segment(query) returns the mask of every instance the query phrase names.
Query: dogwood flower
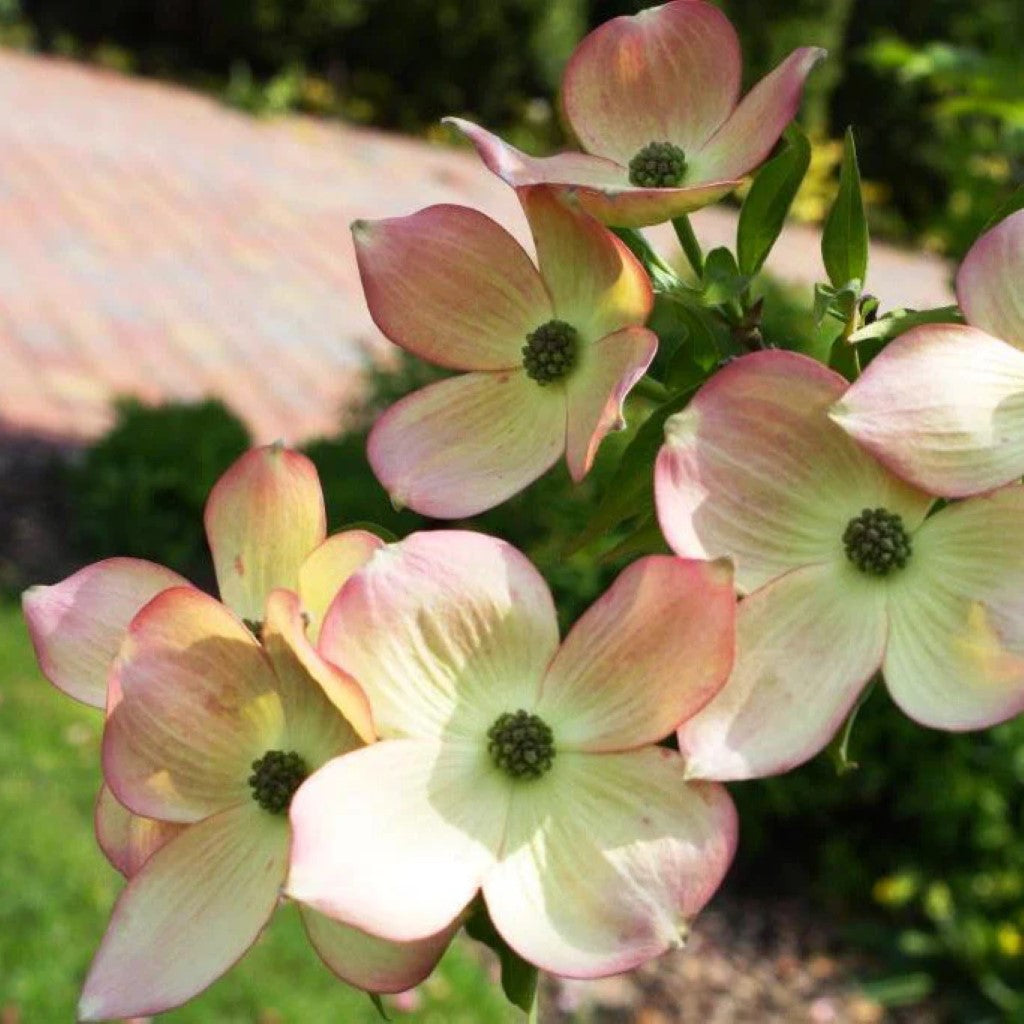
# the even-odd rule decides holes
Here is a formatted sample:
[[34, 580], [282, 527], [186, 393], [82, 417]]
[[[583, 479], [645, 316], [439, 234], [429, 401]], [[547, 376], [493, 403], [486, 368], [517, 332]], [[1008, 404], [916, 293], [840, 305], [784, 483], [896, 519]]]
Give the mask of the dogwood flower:
[[956, 497], [982, 492], [1024, 476], [1024, 210], [1012, 214], [978, 239], [967, 254], [956, 276], [957, 296], [968, 326], [943, 324], [921, 325], [893, 341], [876, 357], [832, 411], [833, 419], [888, 467], [907, 480], [940, 495]]
[[[264, 604], [271, 590], [279, 586], [299, 593], [314, 640], [325, 609], [344, 579], [383, 543], [366, 531], [349, 531], [327, 538], [323, 497], [316, 469], [307, 457], [274, 444], [245, 453], [229, 468], [212, 489], [205, 512], [205, 526], [223, 601], [258, 632]], [[23, 596], [23, 609], [37, 658], [44, 675], [59, 689], [78, 700], [101, 709], [106, 705], [108, 670], [134, 615], [161, 591], [189, 583], [170, 569], [139, 558], [112, 558], [89, 565], [56, 585], [31, 587]]]
[[351, 580], [328, 611], [321, 637], [321, 653], [364, 684], [382, 738], [378, 743], [328, 763], [301, 786], [292, 804], [294, 843], [288, 890], [293, 897], [365, 931], [399, 941], [419, 940], [451, 925], [480, 890], [496, 929], [517, 953], [540, 967], [568, 977], [590, 977], [624, 971], [680, 943], [687, 922], [711, 897], [729, 865], [736, 839], [735, 809], [723, 787], [684, 779], [684, 764], [677, 752], [653, 745], [708, 702], [727, 676], [732, 658], [735, 601], [729, 565], [651, 556], [632, 564], [576, 624], [560, 647], [553, 599], [541, 577], [521, 554], [500, 540], [471, 532], [418, 533], [377, 553]]
[[641, 266], [620, 241], [587, 216], [563, 206], [548, 189], [532, 188], [519, 193], [536, 244], [539, 272], [513, 237], [480, 212], [454, 205], [432, 206], [411, 216], [353, 225], [357, 259], [370, 314], [386, 336], [406, 350], [434, 364], [468, 372], [423, 388], [395, 404], [373, 425], [367, 455], [375, 472], [396, 503], [434, 517], [463, 517], [497, 505], [544, 473], [564, 452], [574, 481], [584, 478], [607, 431], [622, 426], [622, 402], [656, 354], [657, 337], [642, 326], [652, 307], [651, 285]]
[[547, 158], [532, 158], [474, 123], [458, 118], [445, 119], [468, 136], [489, 169], [514, 187], [544, 183], [570, 191], [587, 211], [610, 226], [635, 227], [659, 223], [717, 201], [740, 183], [740, 179], [762, 162], [796, 113], [807, 74], [827, 52], [814, 46], [797, 49], [740, 101], [741, 55], [736, 31], [719, 9], [701, 0], [676, 0], [632, 15], [614, 18], [591, 32], [578, 46], [565, 69], [561, 93], [565, 116], [585, 153], [566, 152]]
[[1024, 488], [1017, 486], [928, 513], [934, 499], [888, 472], [831, 421], [828, 410], [848, 392], [845, 379], [806, 356], [775, 350], [744, 356], [714, 375], [685, 410], [666, 421], [666, 440], [656, 462], [655, 493], [659, 522], [672, 549], [684, 557], [732, 557], [738, 589], [747, 594], [738, 611], [736, 663], [728, 683], [704, 709], [681, 726], [678, 743], [691, 773], [699, 778], [745, 779], [787, 770], [817, 753], [837, 730], [864, 687], [880, 668], [895, 704], [921, 724], [948, 730], [976, 729], [1000, 722], [1024, 710], [1024, 548], [1019, 544]]
[[[266, 605], [261, 644], [228, 608], [192, 587], [163, 590], [133, 618], [111, 672], [110, 703], [103, 744], [104, 771], [110, 791], [101, 796], [97, 828], [110, 857], [130, 876], [85, 982], [79, 1006], [79, 1019], [92, 1021], [162, 1012], [193, 997], [232, 966], [256, 940], [275, 908], [287, 872], [290, 840], [287, 812], [293, 794], [306, 776], [331, 759], [362, 746], [362, 739], [325, 694], [344, 683], [340, 674], [320, 659], [305, 634], [306, 626], [298, 596], [285, 590], [272, 590]], [[389, 943], [302, 909], [309, 937], [326, 964], [351, 983], [376, 991], [401, 991], [426, 977], [447, 945], [451, 928], [416, 943]]]

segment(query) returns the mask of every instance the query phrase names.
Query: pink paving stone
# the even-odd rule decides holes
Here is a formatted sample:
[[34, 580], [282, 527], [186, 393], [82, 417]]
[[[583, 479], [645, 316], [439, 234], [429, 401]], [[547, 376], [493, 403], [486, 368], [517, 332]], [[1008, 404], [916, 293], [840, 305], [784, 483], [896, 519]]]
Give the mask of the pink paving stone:
[[[129, 393], [148, 401], [218, 396], [247, 421], [256, 439], [296, 441], [337, 429], [344, 406], [358, 391], [361, 367], [388, 349], [364, 308], [348, 227], [353, 218], [398, 216], [437, 202], [456, 202], [482, 209], [526, 241], [526, 227], [511, 193], [467, 152], [391, 135], [298, 117], [258, 121], [187, 90], [52, 59], [0, 51], [0, 336], [0, 429], [73, 439], [93, 437], [109, 425], [111, 399]], [[946, 265], [875, 246], [869, 287], [888, 305], [929, 306], [951, 301]], [[768, 265], [778, 277], [805, 284], [823, 276], [813, 229], [788, 228]], [[718, 208], [698, 214], [695, 227], [706, 246], [733, 243], [736, 215]], [[657, 231], [656, 243], [672, 252], [671, 232]]]

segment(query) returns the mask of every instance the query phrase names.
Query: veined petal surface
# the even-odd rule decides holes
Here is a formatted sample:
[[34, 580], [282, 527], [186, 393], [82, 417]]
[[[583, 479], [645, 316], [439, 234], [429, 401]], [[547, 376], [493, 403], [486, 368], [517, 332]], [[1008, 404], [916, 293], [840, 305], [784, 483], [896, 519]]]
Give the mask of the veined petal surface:
[[108, 673], [131, 620], [146, 603], [163, 590], [188, 584], [187, 580], [160, 565], [135, 558], [111, 558], [87, 566], [57, 584], [31, 587], [22, 594], [22, 605], [30, 636], [40, 668], [49, 681], [69, 696], [97, 708], [106, 707]]
[[303, 906], [301, 910], [302, 918], [310, 942], [325, 965], [342, 980], [365, 991], [381, 993], [398, 993], [413, 987], [428, 977], [447, 948], [459, 925], [457, 921], [437, 934], [423, 939], [401, 943], [375, 937]]
[[101, 785], [94, 812], [94, 820], [97, 842], [109, 862], [122, 874], [130, 878], [144, 865], [151, 855], [180, 833], [187, 826], [145, 817], [134, 814], [118, 802], [107, 785]]
[[883, 670], [892, 698], [911, 718], [931, 727], [957, 731], [989, 727], [1024, 711], [1024, 546], [1020, 542], [1021, 525], [1024, 520], [1024, 488], [1018, 485], [949, 506], [928, 519], [914, 537], [912, 558], [890, 592], [891, 632]]
[[524, 556], [502, 540], [466, 531], [437, 531], [417, 533], [382, 550], [350, 581], [328, 611], [321, 637], [321, 654], [359, 682], [369, 699], [377, 729], [382, 737], [410, 736], [435, 739], [445, 735], [485, 745], [486, 730], [501, 713], [535, 706], [544, 672], [559, 643], [555, 608], [545, 581]]
[[437, 518], [463, 518], [498, 505], [540, 477], [562, 454], [565, 444], [566, 404], [564, 390], [558, 385], [543, 387], [519, 369], [500, 373], [469, 373], [429, 385], [395, 403], [374, 424], [368, 442], [367, 455], [375, 474], [397, 504]]
[[734, 781], [782, 773], [809, 759], [827, 744], [882, 661], [887, 635], [886, 586], [883, 581], [866, 578], [850, 565], [834, 563], [796, 569], [741, 600], [737, 618], [737, 649], [733, 672], [725, 685], [704, 709], [682, 725], [677, 736], [690, 778]]
[[684, 557], [710, 558], [728, 556], [735, 561], [737, 587], [748, 593], [795, 567], [844, 559], [842, 536], [848, 522], [864, 508], [882, 506], [902, 516], [909, 531], [917, 527], [932, 499], [904, 484], [866, 454], [827, 418], [828, 408], [843, 395], [848, 383], [840, 376], [809, 357], [781, 350], [771, 350], [742, 357], [715, 374], [686, 409], [666, 421], [666, 440], [655, 465], [655, 497], [659, 521], [671, 548]]
[[229, 809], [190, 827], [152, 856], [119, 897], [106, 933], [90, 969], [79, 1004], [79, 1020], [96, 1021], [153, 1015], [179, 1005], [201, 992], [240, 959], [262, 931], [275, 908], [288, 863], [288, 830], [284, 820], [275, 820], [252, 804]]
[[375, 323], [388, 338], [406, 350], [436, 365], [463, 370], [507, 370], [519, 366], [526, 335], [551, 318], [551, 301], [538, 272], [518, 242], [494, 221], [472, 208], [438, 204], [408, 216], [377, 221], [357, 221], [353, 226], [356, 254], [367, 304]]
[[514, 789], [505, 844], [500, 862], [487, 873], [483, 894], [496, 929], [516, 952], [542, 969], [565, 977], [592, 978], [626, 971], [684, 942], [690, 919], [706, 904], [724, 877], [736, 848], [737, 826], [735, 810], [723, 786], [686, 782], [680, 755], [663, 748], [650, 747], [625, 753], [593, 755], [560, 751], [549, 775]]
[[957, 298], [967, 320], [971, 325], [1007, 342], [1019, 349], [1024, 349], [1024, 290], [1021, 283], [1024, 279], [1024, 210], [1018, 210], [982, 235], [966, 254], [957, 274]]
[[804, 47], [794, 51], [777, 67], [751, 89], [721, 127], [693, 157], [688, 179], [694, 183], [741, 177], [754, 169], [766, 158], [786, 127], [794, 118], [799, 107], [806, 78], [815, 65], [827, 55], [825, 50], [815, 47]]
[[334, 760], [310, 777], [293, 797], [290, 814], [294, 833], [288, 895], [329, 916], [388, 940], [409, 941], [428, 938], [449, 927], [476, 893], [501, 844], [508, 809], [509, 783], [491, 763], [483, 742], [475, 746], [447, 744], [418, 740], [385, 740]]
[[601, 443], [610, 431], [624, 428], [623, 404], [630, 391], [643, 376], [657, 352], [658, 338], [652, 331], [642, 327], [628, 327], [610, 334], [580, 353], [580, 361], [565, 385], [568, 404], [566, 435], [566, 458], [570, 475], [575, 482], [581, 481], [591, 468]]
[[605, 751], [627, 749], [659, 741], [707, 703], [724, 684], [733, 662], [736, 606], [731, 568], [727, 563], [690, 561], [668, 556], [648, 556], [631, 564], [577, 622], [564, 641], [545, 678], [537, 713], [554, 731], [559, 757], [563, 750]]
[[698, 150], [733, 110], [739, 93], [741, 70], [739, 42], [734, 29], [721, 10], [699, 0], [678, 0], [631, 15], [614, 18], [593, 31], [581, 42], [570, 59], [563, 78], [563, 104], [567, 118], [584, 149], [626, 165], [637, 152], [651, 142], [671, 142], [688, 154]]
[[345, 581], [375, 553], [385, 542], [366, 530], [354, 529], [334, 534], [313, 550], [300, 567], [298, 589], [303, 611], [309, 619], [305, 630], [312, 641], [316, 643], [325, 612]]
[[579, 333], [582, 344], [591, 344], [621, 328], [644, 324], [654, 303], [651, 283], [641, 264], [621, 241], [593, 218], [559, 200], [556, 192], [544, 185], [517, 189], [534, 238], [541, 275], [552, 297], [555, 317], [570, 323]]
[[1024, 474], [1024, 352], [975, 328], [957, 325], [926, 325], [913, 329], [889, 344], [832, 410], [832, 419], [891, 470], [912, 483], [940, 496], [957, 497], [982, 492], [1005, 484]]
[[193, 588], [175, 588], [162, 593], [145, 607], [132, 622], [111, 674], [120, 698], [110, 708], [103, 743], [104, 776], [119, 801], [137, 814], [180, 822], [194, 821], [251, 798], [247, 781], [252, 760], [279, 746], [284, 726], [282, 703], [275, 686], [276, 680], [262, 648], [243, 625], [219, 602]]
[[263, 646], [273, 666], [277, 692], [281, 700], [285, 723], [283, 741], [287, 749], [300, 753], [311, 771], [333, 758], [373, 740], [375, 736], [367, 698], [355, 681], [324, 660], [306, 637], [299, 597], [290, 591], [276, 590], [269, 596], [263, 634]]
[[311, 552], [325, 539], [326, 517], [321, 485], [314, 464], [305, 456], [276, 444], [254, 449], [241, 457], [219, 480], [209, 495], [204, 516], [207, 535], [214, 562], [221, 599], [241, 618], [255, 623], [261, 620], [268, 593], [276, 587], [298, 589], [300, 568]]

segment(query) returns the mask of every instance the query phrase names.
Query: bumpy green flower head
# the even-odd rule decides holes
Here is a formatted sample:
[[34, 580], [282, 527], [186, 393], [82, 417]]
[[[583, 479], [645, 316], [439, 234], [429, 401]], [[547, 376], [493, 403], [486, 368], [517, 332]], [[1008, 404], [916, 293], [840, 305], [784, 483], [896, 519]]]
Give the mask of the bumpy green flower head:
[[577, 360], [578, 334], [573, 326], [563, 321], [554, 319], [543, 324], [527, 336], [527, 344], [522, 348], [523, 364], [528, 376], [543, 386], [563, 378], [571, 371]]
[[555, 754], [552, 729], [537, 716], [520, 709], [513, 713], [503, 713], [488, 730], [488, 751], [496, 766], [515, 779], [533, 779], [541, 777], [551, 768]]
[[288, 810], [294, 793], [309, 775], [308, 767], [299, 754], [293, 751], [271, 750], [252, 762], [253, 773], [248, 779], [255, 802], [266, 811], [276, 814], [283, 814]]
[[632, 157], [629, 164], [629, 182], [635, 186], [650, 188], [675, 187], [682, 182], [687, 166], [684, 151], [679, 147], [667, 142], [655, 142], [651, 141]]
[[895, 569], [904, 569], [911, 554], [911, 543], [900, 516], [880, 507], [873, 509], [864, 508], [859, 515], [850, 520], [843, 534], [843, 543], [848, 558], [861, 571], [870, 575], [885, 576]]

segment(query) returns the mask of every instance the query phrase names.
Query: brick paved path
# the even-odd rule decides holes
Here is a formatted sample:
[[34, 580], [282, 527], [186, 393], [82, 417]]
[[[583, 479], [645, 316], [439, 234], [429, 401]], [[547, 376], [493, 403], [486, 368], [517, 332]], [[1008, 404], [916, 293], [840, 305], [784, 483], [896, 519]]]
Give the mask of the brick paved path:
[[[468, 154], [390, 135], [298, 118], [257, 121], [188, 91], [50, 59], [0, 51], [0, 430], [62, 438], [94, 437], [110, 422], [110, 399], [128, 393], [150, 400], [218, 395], [248, 422], [258, 440], [298, 440], [336, 428], [341, 406], [357, 384], [357, 368], [381, 341], [363, 306], [347, 227], [352, 219], [403, 214], [434, 202], [460, 202], [478, 207], [525, 233], [513, 196]], [[944, 266], [879, 249], [874, 254], [873, 285], [884, 294], [902, 281], [891, 301], [921, 306], [948, 301]], [[771, 263], [776, 273], [801, 281], [820, 276], [814, 232], [789, 230]], [[709, 211], [696, 222], [701, 237], [714, 245], [731, 240], [734, 222], [728, 211]]]

